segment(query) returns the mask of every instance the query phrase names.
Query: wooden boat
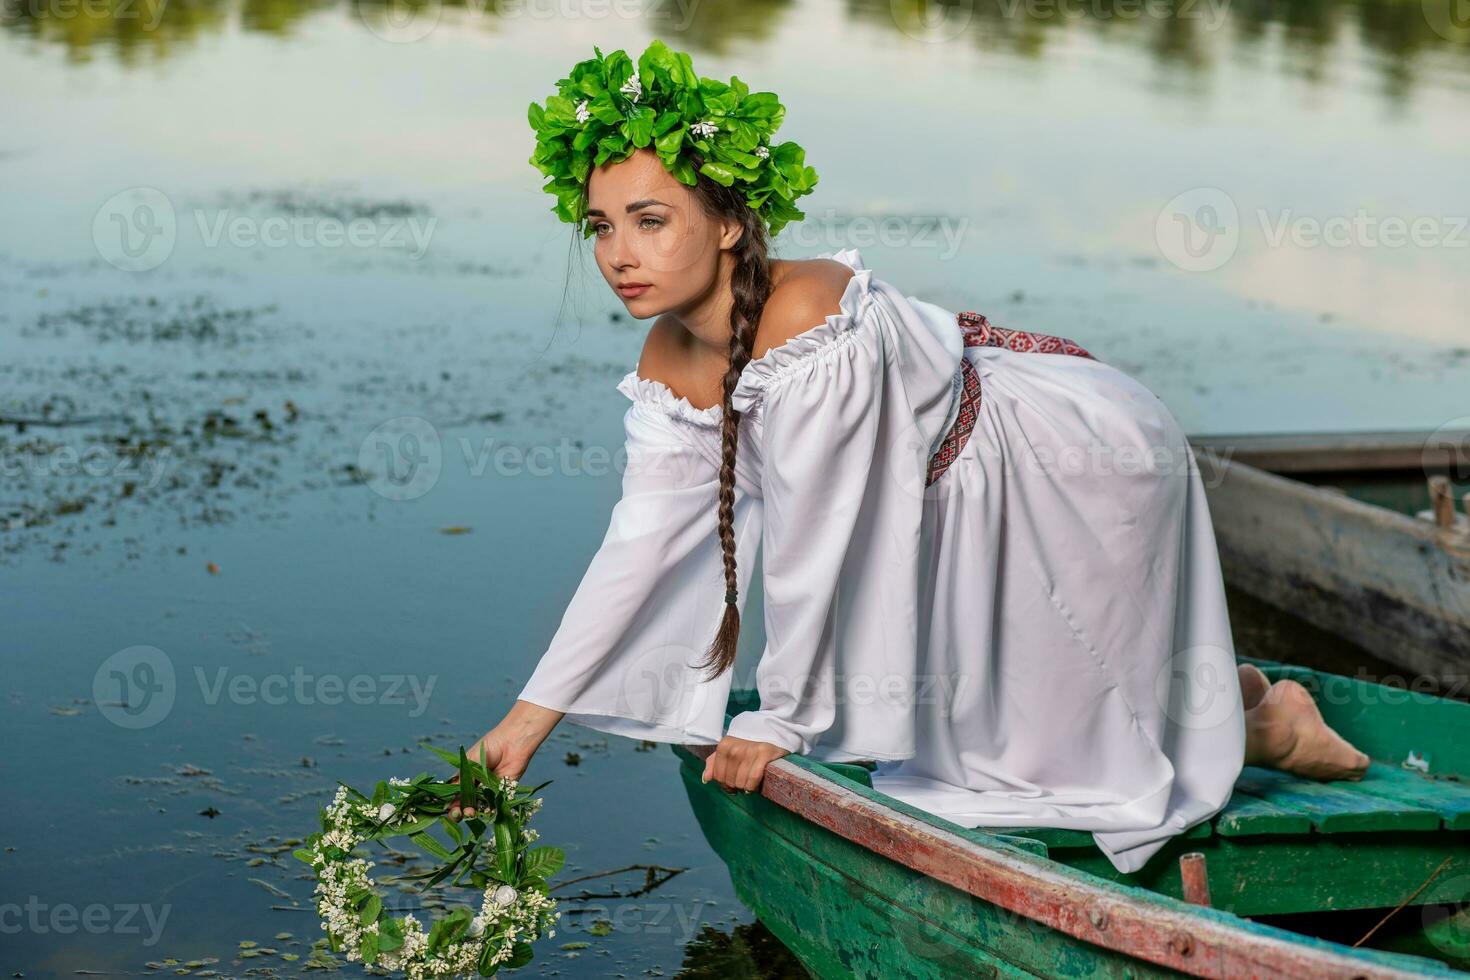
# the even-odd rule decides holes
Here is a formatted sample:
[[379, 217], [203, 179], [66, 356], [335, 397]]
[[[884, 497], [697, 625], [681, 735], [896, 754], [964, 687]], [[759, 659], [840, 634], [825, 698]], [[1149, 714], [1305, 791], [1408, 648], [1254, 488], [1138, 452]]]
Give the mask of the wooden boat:
[[[727, 865], [739, 899], [819, 978], [1062, 977], [1155, 977], [1185, 975], [1228, 978], [1466, 976], [1458, 968], [1470, 968], [1470, 704], [1244, 656], [1273, 679], [1292, 676], [1313, 692], [1326, 720], [1374, 759], [1363, 781], [1304, 781], [1274, 770], [1246, 767], [1225, 809], [1171, 841], [1134, 874], [1117, 873], [1086, 832], [1037, 828], [967, 829], [875, 792], [864, 764], [823, 764], [793, 754], [769, 764], [759, 794], [729, 793], [700, 779], [710, 747], [673, 745], [688, 796], [707, 840]], [[727, 715], [758, 705], [755, 691], [737, 689], [728, 700]], [[1306, 912], [1316, 923], [1310, 934], [1298, 924]], [[1373, 943], [1353, 944], [1371, 929]]]
[[[1222, 564], [1228, 584], [1336, 634], [1409, 673], [1434, 678], [1443, 689], [1465, 691], [1470, 684], [1470, 492], [1470, 432], [1442, 430], [1434, 433], [1408, 432], [1342, 434], [1190, 436], [1208, 497]], [[1455, 497], [1465, 493], [1467, 513], [1459, 513]]]

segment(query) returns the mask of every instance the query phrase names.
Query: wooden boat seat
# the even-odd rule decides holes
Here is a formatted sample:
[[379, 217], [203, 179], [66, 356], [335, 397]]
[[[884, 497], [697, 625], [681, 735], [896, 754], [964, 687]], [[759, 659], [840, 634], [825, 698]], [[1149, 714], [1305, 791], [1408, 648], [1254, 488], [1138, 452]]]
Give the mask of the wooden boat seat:
[[[1031, 827], [974, 828], [966, 836], [1016, 847], [1099, 875], [1182, 897], [1178, 857], [1189, 852], [1204, 853], [1213, 905], [1242, 915], [1396, 906], [1407, 899], [1414, 905], [1466, 901], [1470, 883], [1470, 704], [1424, 696], [1394, 699], [1379, 685], [1274, 662], [1241, 657], [1260, 666], [1272, 680], [1290, 676], [1312, 691], [1327, 722], [1370, 756], [1370, 767], [1362, 780], [1317, 781], [1270, 769], [1245, 766], [1225, 809], [1173, 839], [1139, 871], [1124, 875], [1113, 868], [1087, 831]], [[870, 764], [824, 764], [828, 770], [871, 787]], [[1426, 762], [1429, 772], [1403, 765], [1410, 758]]]

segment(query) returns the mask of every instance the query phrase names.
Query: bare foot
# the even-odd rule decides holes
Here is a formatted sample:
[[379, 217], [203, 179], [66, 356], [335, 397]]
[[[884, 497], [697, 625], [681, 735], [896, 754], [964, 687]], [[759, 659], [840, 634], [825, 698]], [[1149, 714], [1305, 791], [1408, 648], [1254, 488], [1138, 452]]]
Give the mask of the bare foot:
[[1268, 690], [1271, 683], [1264, 673], [1252, 664], [1243, 663], [1238, 665], [1238, 677], [1241, 688], [1243, 707], [1248, 710], [1256, 706], [1262, 699]]
[[1246, 764], [1275, 768], [1308, 778], [1322, 780], [1360, 780], [1369, 765], [1369, 757], [1355, 748], [1326, 724], [1309, 691], [1295, 680], [1283, 679], [1272, 684], [1256, 706], [1246, 711], [1247, 735]]

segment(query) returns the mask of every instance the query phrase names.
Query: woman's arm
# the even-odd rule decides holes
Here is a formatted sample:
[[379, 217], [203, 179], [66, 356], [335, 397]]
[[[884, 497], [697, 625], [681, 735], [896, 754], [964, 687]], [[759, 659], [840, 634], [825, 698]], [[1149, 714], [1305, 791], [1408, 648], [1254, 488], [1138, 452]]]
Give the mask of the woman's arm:
[[[517, 700], [500, 723], [479, 739], [467, 752], [467, 757], [484, 765], [489, 772], [502, 777], [519, 780], [523, 774], [535, 752], [563, 717], [562, 713], [525, 701]], [[447, 816], [457, 822], [461, 817], [472, 818], [477, 814], [472, 806], [461, 812], [458, 801], [451, 803]]]
[[[478, 742], [502, 775], [523, 772], [533, 754], [562, 718], [599, 731], [651, 740], [714, 744], [722, 731], [730, 674], [706, 683], [696, 665], [715, 633], [724, 595], [717, 525], [718, 468], [695, 445], [702, 434], [656, 405], [635, 399], [624, 418], [628, 461], [622, 483], [622, 496], [613, 509], [606, 534], [576, 590], [549, 645], [507, 715]], [[737, 507], [737, 537], [758, 512], [758, 502], [742, 498]]]

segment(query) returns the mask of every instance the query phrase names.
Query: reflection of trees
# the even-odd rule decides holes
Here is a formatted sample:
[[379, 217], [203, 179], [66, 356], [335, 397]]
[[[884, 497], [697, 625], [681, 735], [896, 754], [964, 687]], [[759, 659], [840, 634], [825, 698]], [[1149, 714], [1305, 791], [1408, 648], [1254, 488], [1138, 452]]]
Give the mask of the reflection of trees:
[[1351, 28], [1367, 47], [1385, 56], [1375, 60], [1383, 73], [1387, 93], [1396, 99], [1407, 95], [1418, 55], [1440, 48], [1470, 54], [1470, 25], [1455, 19], [1459, 0], [1201, 0], [848, 0], [848, 14], [855, 20], [935, 43], [967, 43], [1029, 57], [1042, 57], [1051, 33], [1084, 28], [1120, 41], [1132, 41], [1146, 48], [1162, 66], [1198, 73], [1207, 72], [1224, 47], [1215, 30], [1228, 30], [1236, 45], [1247, 50], [1279, 34], [1285, 42], [1290, 59], [1288, 70], [1312, 82], [1331, 82], [1333, 62], [1346, 28]]
[[11, 0], [0, 4], [0, 26], [37, 40], [63, 45], [73, 61], [88, 61], [98, 48], [111, 48], [123, 64], [134, 64], [148, 56], [159, 61], [180, 45], [187, 45], [203, 33], [220, 31], [236, 17], [244, 29], [284, 35], [292, 25], [319, 9], [335, 5], [335, 0], [95, 0], [55, 3], [44, 0]]
[[37, 39], [65, 46], [71, 59], [78, 61], [89, 61], [94, 48], [106, 45], [115, 49], [121, 62], [132, 64], [149, 55], [156, 59], [166, 56], [173, 45], [188, 42], [204, 30], [218, 30], [226, 15], [225, 3], [214, 0], [109, 0], [101, 2], [55, 4], [22, 0], [2, 5], [5, 26]]
[[709, 924], [702, 924], [699, 932], [685, 947], [684, 960], [676, 977], [680, 980], [699, 980], [703, 978], [767, 978], [771, 980], [809, 980], [810, 975], [800, 962], [763, 923], [757, 920], [752, 923], [734, 926], [728, 934]]
[[245, 0], [241, 5], [241, 25], [242, 29], [281, 36], [288, 36], [296, 25], [310, 14], [337, 6], [335, 0]]
[[[1450, 51], [1470, 55], [1470, 25], [1459, 11], [1465, 0], [847, 0], [847, 17], [904, 38], [968, 44], [1040, 59], [1054, 32], [1081, 29], [1145, 49], [1163, 67], [1203, 79], [1230, 42], [1231, 56], [1248, 58], [1280, 37], [1289, 58], [1284, 70], [1315, 83], [1330, 83], [1346, 28], [1376, 54], [1385, 92], [1395, 100], [1408, 95], [1423, 53]], [[124, 63], [166, 56], [173, 47], [237, 21], [242, 30], [286, 36], [302, 19], [327, 10], [357, 12], [359, 21], [396, 9], [438, 5], [496, 17], [501, 0], [55, 0], [0, 0], [0, 25], [40, 40], [64, 45], [74, 60], [86, 60], [97, 47], [112, 47]], [[648, 32], [692, 53], [725, 53], [734, 43], [770, 43], [800, 0], [643, 0], [641, 18]], [[823, 54], [815, 49], [788, 52], [820, 64]], [[577, 3], [573, 0], [516, 0], [520, 3]]]
[[[784, 16], [793, 5], [792, 0], [644, 0], [646, 12], [643, 19], [651, 33], [663, 39], [674, 48], [688, 51], [695, 56], [701, 53], [724, 54], [734, 43], [768, 41], [778, 31]], [[817, 52], [807, 52], [806, 56], [821, 61]]]

